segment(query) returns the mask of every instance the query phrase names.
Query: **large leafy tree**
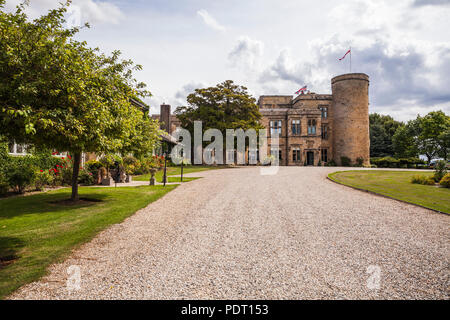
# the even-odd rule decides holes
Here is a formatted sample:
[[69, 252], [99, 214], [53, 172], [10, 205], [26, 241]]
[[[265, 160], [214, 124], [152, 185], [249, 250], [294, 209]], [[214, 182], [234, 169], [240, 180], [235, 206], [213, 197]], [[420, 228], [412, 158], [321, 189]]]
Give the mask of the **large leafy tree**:
[[386, 115], [382, 115], [377, 113], [369, 114], [370, 132], [370, 151], [371, 157], [377, 157], [394, 156], [393, 136], [399, 127], [403, 126], [403, 123], [395, 120], [390, 116]]
[[246, 87], [237, 85], [232, 80], [228, 80], [213, 87], [195, 89], [194, 93], [189, 94], [187, 98], [188, 106], [182, 106], [177, 108], [175, 112], [183, 127], [193, 133], [194, 121], [202, 121], [202, 127], [203, 131], [212, 128], [220, 130], [225, 138], [225, 129], [237, 129], [242, 128], [243, 130], [263, 128], [259, 122], [262, 117], [256, 104], [256, 100], [249, 94]]
[[405, 127], [399, 128], [395, 134], [393, 139], [397, 157], [401, 157], [423, 155], [427, 156], [428, 164], [433, 159], [437, 157], [448, 159], [450, 144], [450, 117], [442, 111], [433, 111], [422, 117], [418, 115], [416, 119], [408, 121]]
[[[114, 52], [109, 56], [99, 53], [98, 49], [90, 49], [85, 42], [75, 41], [74, 36], [80, 28], [65, 28], [64, 15], [71, 1], [67, 1], [58, 8], [50, 11], [34, 21], [30, 21], [24, 11], [24, 5], [18, 6], [16, 12], [10, 13], [0, 12], [0, 134], [20, 142], [31, 143], [37, 146], [68, 151], [73, 154], [74, 164], [72, 187], [72, 200], [78, 200], [78, 178], [80, 161], [82, 152], [118, 152], [124, 149], [131, 150], [130, 139], [142, 141], [136, 137], [144, 135], [143, 129], [155, 130], [151, 121], [141, 109], [130, 103], [132, 97], [149, 95], [143, 83], [138, 83], [133, 77], [133, 71], [141, 69], [128, 60], [121, 60], [119, 51]], [[4, 0], [0, 0], [0, 7], [4, 6]]]

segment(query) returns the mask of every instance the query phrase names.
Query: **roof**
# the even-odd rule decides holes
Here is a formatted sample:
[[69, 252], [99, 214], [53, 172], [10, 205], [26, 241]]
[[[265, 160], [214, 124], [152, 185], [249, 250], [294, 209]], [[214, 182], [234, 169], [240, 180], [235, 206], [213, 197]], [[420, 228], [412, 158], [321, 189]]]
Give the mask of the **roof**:
[[130, 102], [134, 105], [140, 108], [145, 111], [148, 111], [149, 110], [149, 106], [148, 106], [144, 103], [143, 102], [138, 100], [134, 98], [130, 98]]
[[163, 141], [171, 144], [178, 144], [177, 138], [176, 140], [172, 135], [171, 135], [167, 133], [162, 133], [160, 136]]

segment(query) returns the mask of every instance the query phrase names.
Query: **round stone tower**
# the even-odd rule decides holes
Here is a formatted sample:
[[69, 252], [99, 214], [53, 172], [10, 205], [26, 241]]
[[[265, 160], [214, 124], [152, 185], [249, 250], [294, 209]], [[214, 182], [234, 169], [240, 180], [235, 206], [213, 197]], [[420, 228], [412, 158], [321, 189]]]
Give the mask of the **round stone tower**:
[[364, 165], [370, 165], [370, 148], [369, 125], [369, 97], [368, 93], [369, 83], [369, 76], [363, 73], [350, 73], [337, 76], [331, 79], [332, 89], [333, 134], [333, 158], [338, 165], [342, 165], [341, 161], [341, 157], [346, 157], [350, 158], [352, 164], [356, 164], [358, 158], [362, 157]]

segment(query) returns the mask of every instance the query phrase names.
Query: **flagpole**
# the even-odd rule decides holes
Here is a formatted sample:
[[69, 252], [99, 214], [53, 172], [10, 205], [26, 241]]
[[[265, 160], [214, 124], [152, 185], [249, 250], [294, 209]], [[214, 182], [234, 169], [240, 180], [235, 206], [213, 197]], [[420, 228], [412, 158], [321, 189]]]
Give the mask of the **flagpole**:
[[351, 74], [351, 70], [352, 58], [352, 51], [350, 46], [350, 72]]

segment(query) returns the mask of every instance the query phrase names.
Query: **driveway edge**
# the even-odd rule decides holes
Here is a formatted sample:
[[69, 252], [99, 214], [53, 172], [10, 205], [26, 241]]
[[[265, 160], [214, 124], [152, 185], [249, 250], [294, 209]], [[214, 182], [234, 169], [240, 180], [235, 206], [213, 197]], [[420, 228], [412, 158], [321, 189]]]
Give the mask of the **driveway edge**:
[[[356, 187], [342, 183], [333, 179], [329, 177], [329, 175], [340, 171], [336, 171], [329, 174], [327, 174], [327, 179], [337, 184], [357, 190], [371, 194], [382, 197], [398, 201], [404, 203], [412, 205], [423, 208], [428, 210], [433, 211], [436, 213], [447, 215], [450, 215], [449, 213], [444, 212], [434, 209], [430, 208], [417, 204], [413, 203], [403, 200], [392, 197], [368, 190]], [[344, 172], [346, 171], [341, 171]]]

